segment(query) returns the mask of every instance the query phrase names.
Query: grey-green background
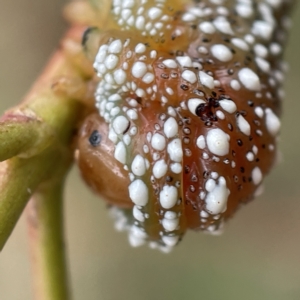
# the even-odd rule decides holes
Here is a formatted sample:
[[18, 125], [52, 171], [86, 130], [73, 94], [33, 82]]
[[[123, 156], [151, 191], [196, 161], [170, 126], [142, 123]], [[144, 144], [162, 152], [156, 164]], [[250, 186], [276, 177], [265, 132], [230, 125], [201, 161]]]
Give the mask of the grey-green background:
[[[78, 170], [74, 167], [68, 180], [66, 192], [66, 235], [74, 300], [116, 300], [120, 299], [143, 300], [158, 299], [217, 300], [300, 300], [300, 146], [300, 102], [299, 98], [300, 76], [300, 6], [293, 14], [294, 25], [285, 57], [291, 66], [286, 81], [286, 96], [280, 147], [284, 157], [281, 163], [266, 180], [266, 191], [261, 197], [240, 211], [228, 225], [225, 234], [220, 237], [213, 237], [190, 231], [173, 253], [167, 255], [145, 248], [133, 249], [128, 245], [126, 235], [115, 231], [105, 209], [104, 203], [93, 195], [79, 178]], [[13, 1], [1, 0], [0, 19], [0, 112], [20, 101], [40, 71], [56, 45], [65, 28], [60, 12], [63, 5], [61, 0], [44, 1], [32, 0]], [[33, 300], [30, 278], [30, 269], [26, 225], [22, 217], [0, 257], [0, 300]]]

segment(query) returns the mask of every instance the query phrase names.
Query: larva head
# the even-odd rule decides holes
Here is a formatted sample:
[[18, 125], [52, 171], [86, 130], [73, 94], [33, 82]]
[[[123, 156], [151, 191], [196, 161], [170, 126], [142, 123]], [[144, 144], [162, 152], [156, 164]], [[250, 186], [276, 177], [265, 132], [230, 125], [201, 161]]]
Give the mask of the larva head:
[[[79, 133], [78, 144], [78, 149], [76, 158], [85, 180], [93, 190], [103, 197], [110, 203], [122, 207], [131, 207], [132, 205], [128, 195], [128, 186], [130, 182], [128, 176], [121, 163], [113, 159], [115, 145], [109, 140], [108, 133], [108, 124], [104, 122], [102, 118], [96, 113], [87, 117]], [[112, 184], [114, 187], [112, 190]]]
[[[275, 159], [276, 138], [280, 127], [278, 116], [280, 109], [278, 88], [282, 78], [278, 60], [281, 56], [280, 35], [272, 34], [277, 30], [284, 30], [275, 22], [281, 7], [286, 8], [283, 2], [275, 6], [263, 2], [256, 7], [250, 3], [234, 4], [228, 9], [209, 0], [183, 7], [180, 11], [166, 9], [168, 2], [156, 1], [141, 2], [132, 0], [123, 2], [115, 1], [113, 11], [120, 19], [119, 25], [123, 31], [107, 31], [101, 37], [100, 47], [95, 59], [94, 66], [100, 81], [95, 94], [100, 123], [106, 124], [107, 141], [110, 145], [106, 158], [122, 170], [121, 184], [123, 191], [127, 183], [126, 203], [132, 202], [132, 223], [125, 226], [129, 230], [131, 243], [136, 246], [150, 240], [152, 246], [168, 250], [177, 243], [188, 228], [216, 233], [222, 228], [223, 221], [230, 217], [241, 203], [248, 202], [260, 189], [264, 175], [268, 173]], [[83, 161], [88, 161], [93, 152], [79, 150]], [[152, 24], [140, 26], [141, 16]], [[106, 183], [114, 190], [117, 178]], [[87, 142], [89, 135], [81, 135], [82, 145]], [[174, 43], [174, 31], [180, 38], [181, 43]], [[95, 182], [94, 176], [84, 175], [89, 182]], [[99, 167], [107, 163], [98, 159]], [[162, 29], [153, 31], [158, 25]], [[109, 201], [114, 203], [113, 194]], [[235, 11], [235, 15], [230, 15], [231, 10]], [[269, 30], [261, 31], [262, 27]]]

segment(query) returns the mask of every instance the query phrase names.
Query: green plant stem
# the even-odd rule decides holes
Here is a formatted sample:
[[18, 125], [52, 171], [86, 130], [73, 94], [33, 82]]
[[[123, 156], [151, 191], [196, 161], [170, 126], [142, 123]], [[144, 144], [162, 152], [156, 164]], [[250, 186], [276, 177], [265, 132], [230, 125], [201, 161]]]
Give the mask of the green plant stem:
[[[0, 251], [2, 250], [30, 197], [40, 185], [51, 178], [64, 178], [72, 164], [73, 156], [72, 141], [76, 127], [84, 115], [83, 104], [75, 100], [77, 98], [58, 89], [60, 79], [64, 79], [76, 83], [82, 79], [78, 72], [66, 58], [63, 51], [58, 51], [50, 62], [42, 76], [22, 103], [8, 112], [1, 118], [0, 127], [0, 158], [10, 158], [0, 164]], [[1, 141], [6, 141], [2, 149]], [[35, 138], [33, 142], [31, 135]], [[24, 140], [21, 139], [24, 134]]]
[[53, 182], [51, 181], [40, 186], [28, 204], [27, 209], [27, 214], [30, 242], [30, 246], [32, 257], [33, 277], [36, 300], [66, 300], [70, 299], [68, 285], [64, 243], [63, 234], [63, 179]]

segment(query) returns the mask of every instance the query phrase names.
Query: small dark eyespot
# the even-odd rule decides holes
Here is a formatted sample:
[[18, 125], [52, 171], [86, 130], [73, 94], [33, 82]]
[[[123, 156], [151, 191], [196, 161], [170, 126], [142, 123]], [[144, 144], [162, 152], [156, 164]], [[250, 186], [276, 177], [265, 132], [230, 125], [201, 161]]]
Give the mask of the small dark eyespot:
[[89, 141], [92, 146], [95, 147], [99, 146], [100, 142], [101, 144], [102, 137], [98, 131], [96, 130], [94, 130], [89, 138]]

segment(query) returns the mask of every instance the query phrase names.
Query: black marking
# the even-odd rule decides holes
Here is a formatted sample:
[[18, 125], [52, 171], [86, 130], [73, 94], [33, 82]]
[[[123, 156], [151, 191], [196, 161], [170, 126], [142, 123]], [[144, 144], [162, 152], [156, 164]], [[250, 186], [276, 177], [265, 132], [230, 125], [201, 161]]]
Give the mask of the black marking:
[[89, 138], [89, 141], [92, 146], [95, 147], [99, 146], [101, 142], [102, 138], [101, 134], [96, 130], [94, 130]]

